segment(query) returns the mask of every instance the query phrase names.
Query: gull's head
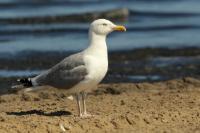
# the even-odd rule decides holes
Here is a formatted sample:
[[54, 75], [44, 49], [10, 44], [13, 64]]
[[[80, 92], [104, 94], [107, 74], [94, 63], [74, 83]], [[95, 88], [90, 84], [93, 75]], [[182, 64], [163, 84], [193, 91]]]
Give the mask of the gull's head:
[[126, 31], [126, 28], [125, 27], [120, 25], [116, 25], [110, 21], [105, 19], [98, 19], [94, 21], [93, 21], [90, 26], [90, 30], [96, 34], [99, 35], [105, 35], [105, 36], [113, 31]]

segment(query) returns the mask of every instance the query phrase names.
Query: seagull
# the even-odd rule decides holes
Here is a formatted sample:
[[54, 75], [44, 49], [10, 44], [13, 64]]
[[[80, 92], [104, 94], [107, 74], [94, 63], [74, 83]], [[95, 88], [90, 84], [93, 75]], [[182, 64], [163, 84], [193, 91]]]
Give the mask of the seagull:
[[116, 25], [110, 21], [105, 19], [97, 19], [90, 24], [89, 31], [89, 46], [84, 50], [78, 53], [71, 55], [67, 57], [57, 64], [51, 68], [34, 77], [30, 78], [19, 79], [20, 85], [24, 87], [31, 87], [31, 90], [39, 86], [51, 86], [60, 89], [64, 89], [70, 94], [76, 97], [77, 105], [79, 113], [79, 117], [87, 117], [92, 116], [87, 113], [86, 106], [86, 101], [85, 103], [87, 93], [93, 90], [102, 80], [105, 76], [107, 72], [108, 68], [108, 54], [106, 42], [106, 36], [113, 31], [126, 31], [125, 27], [120, 25]]

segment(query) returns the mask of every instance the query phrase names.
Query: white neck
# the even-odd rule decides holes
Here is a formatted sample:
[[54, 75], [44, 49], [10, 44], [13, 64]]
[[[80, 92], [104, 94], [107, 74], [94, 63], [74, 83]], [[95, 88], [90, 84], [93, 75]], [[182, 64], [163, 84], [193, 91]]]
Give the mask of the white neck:
[[89, 34], [89, 46], [86, 50], [88, 54], [98, 55], [105, 56], [106, 56], [107, 59], [107, 50], [106, 39], [106, 35], [98, 35], [92, 31], [90, 29]]

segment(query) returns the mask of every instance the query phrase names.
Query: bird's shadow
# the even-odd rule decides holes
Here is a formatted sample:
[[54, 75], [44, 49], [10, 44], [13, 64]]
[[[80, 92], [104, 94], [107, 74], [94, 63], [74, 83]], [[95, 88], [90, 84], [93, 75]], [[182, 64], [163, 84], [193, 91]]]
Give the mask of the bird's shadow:
[[72, 114], [71, 112], [67, 111], [63, 111], [49, 112], [47, 113], [41, 110], [29, 110], [27, 111], [13, 112], [6, 112], [7, 115], [14, 115], [18, 116], [29, 115], [33, 114], [45, 116], [61, 116], [65, 115], [68, 116]]

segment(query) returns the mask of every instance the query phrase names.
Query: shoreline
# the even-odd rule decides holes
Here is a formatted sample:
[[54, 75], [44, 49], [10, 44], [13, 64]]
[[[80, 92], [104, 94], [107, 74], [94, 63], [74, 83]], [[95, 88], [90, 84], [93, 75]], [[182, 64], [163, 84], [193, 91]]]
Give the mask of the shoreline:
[[[179, 48], [175, 49], [165, 48], [148, 48], [138, 49], [126, 51], [113, 51], [109, 52], [109, 69], [107, 75], [103, 81], [103, 83], [108, 83], [127, 82], [131, 83], [144, 82], [155, 82], [186, 77], [190, 76], [191, 77], [200, 78], [199, 72], [200, 62], [200, 47], [188, 47], [186, 48]], [[51, 67], [60, 61], [67, 56], [73, 53], [68, 51], [51, 51], [47, 52], [37, 51], [23, 51], [18, 53], [12, 54], [7, 53], [2, 53], [0, 59], [1, 64], [0, 65], [0, 82], [0, 91], [5, 91], [1, 89], [9, 88], [11, 85], [16, 84], [16, 79], [19, 77], [31, 77], [43, 70], [45, 70]]]

